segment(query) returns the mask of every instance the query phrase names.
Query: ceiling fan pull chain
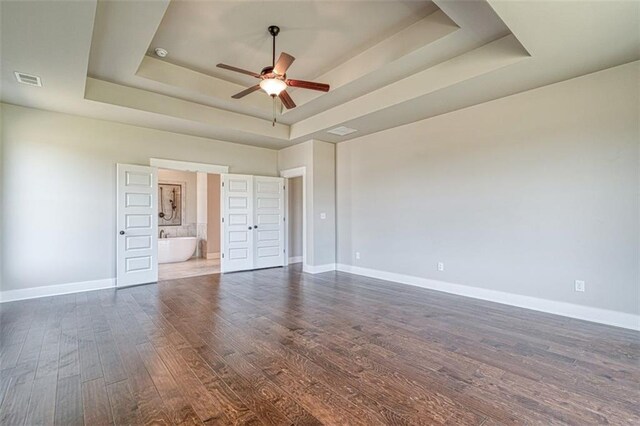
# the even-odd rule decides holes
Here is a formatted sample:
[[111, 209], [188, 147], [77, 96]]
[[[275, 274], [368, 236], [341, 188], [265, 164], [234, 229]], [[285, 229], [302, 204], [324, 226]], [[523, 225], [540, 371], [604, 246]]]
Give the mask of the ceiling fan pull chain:
[[272, 127], [275, 127], [276, 121], [276, 97], [274, 96], [272, 97], [273, 101], [273, 118]]

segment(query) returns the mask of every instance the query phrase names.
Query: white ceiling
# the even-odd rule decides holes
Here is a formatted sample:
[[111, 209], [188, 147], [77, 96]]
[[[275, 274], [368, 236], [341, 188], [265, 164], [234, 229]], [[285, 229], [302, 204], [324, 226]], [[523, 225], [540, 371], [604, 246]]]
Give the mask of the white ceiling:
[[[269, 1], [212, 2], [154, 1], [85, 1], [0, 1], [1, 80], [0, 99], [4, 102], [82, 115], [194, 135], [274, 148], [279, 148], [312, 138], [337, 142], [640, 59], [640, 2], [615, 0], [583, 2], [564, 1], [436, 0], [432, 3], [412, 1], [299, 1], [282, 3]], [[297, 89], [291, 93], [299, 108], [282, 112], [275, 128], [270, 122], [272, 104], [267, 96], [259, 91], [237, 102], [229, 97], [253, 81], [237, 80], [213, 67], [218, 61], [256, 70], [268, 62], [269, 38], [264, 27], [274, 23], [283, 27], [277, 49], [297, 56], [290, 72], [292, 77], [330, 82], [332, 90], [325, 94]], [[13, 70], [39, 75], [44, 83], [41, 89], [17, 84]], [[326, 130], [343, 125], [359, 131], [344, 137], [329, 135]], [[159, 43], [171, 53], [167, 61], [146, 54]]]
[[151, 54], [156, 47], [161, 47], [170, 52], [167, 61], [197, 71], [241, 84], [252, 85], [256, 82], [252, 78], [216, 68], [216, 63], [226, 63], [256, 72], [272, 63], [272, 39], [267, 30], [268, 25], [278, 25], [281, 30], [276, 42], [277, 53], [284, 51], [297, 58], [290, 70], [290, 78], [309, 80], [316, 78], [358, 53], [423, 18], [437, 9], [430, 1], [403, 0], [369, 1], [333, 1], [313, 2], [297, 1], [241, 2], [225, 1], [219, 2], [185, 1], [171, 1], [147, 52]]

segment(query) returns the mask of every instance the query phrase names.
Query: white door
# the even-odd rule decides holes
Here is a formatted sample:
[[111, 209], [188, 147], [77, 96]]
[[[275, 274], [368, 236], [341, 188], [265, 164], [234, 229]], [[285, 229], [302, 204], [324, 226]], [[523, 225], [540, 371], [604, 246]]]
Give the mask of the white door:
[[254, 232], [255, 236], [254, 269], [284, 266], [285, 254], [284, 199], [285, 195], [283, 178], [254, 176]]
[[117, 164], [117, 286], [121, 287], [152, 282], [156, 282], [158, 278], [157, 253], [157, 186], [157, 169], [152, 167], [123, 164]]
[[253, 247], [254, 242], [253, 225], [253, 176], [247, 175], [223, 174], [221, 178], [222, 182], [222, 210], [223, 229], [221, 254], [221, 269], [222, 273], [253, 269]]

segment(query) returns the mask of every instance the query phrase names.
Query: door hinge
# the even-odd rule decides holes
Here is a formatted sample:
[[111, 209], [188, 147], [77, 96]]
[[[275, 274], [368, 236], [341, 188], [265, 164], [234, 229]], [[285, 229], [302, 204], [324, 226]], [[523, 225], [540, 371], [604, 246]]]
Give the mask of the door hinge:
[[222, 187], [224, 187], [224, 181], [221, 183]]
[[224, 224], [224, 217], [221, 218], [221, 219]]
[[221, 257], [224, 258], [224, 253], [223, 254], [222, 252]]
[[287, 218], [283, 217], [283, 221], [286, 221], [286, 219]]

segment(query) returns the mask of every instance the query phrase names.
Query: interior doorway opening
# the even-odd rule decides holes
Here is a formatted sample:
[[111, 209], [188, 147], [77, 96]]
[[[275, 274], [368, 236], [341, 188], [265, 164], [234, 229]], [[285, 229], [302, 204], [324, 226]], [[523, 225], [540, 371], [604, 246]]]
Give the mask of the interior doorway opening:
[[303, 263], [303, 180], [302, 176], [297, 176], [288, 179], [287, 188], [287, 198], [288, 202], [287, 217], [287, 242], [288, 264]]
[[[296, 217], [293, 221], [294, 223], [290, 225], [291, 219], [287, 218], [286, 234], [286, 264], [302, 262], [303, 271], [308, 268], [307, 249], [307, 194], [306, 167], [303, 166], [280, 171], [280, 176], [286, 179], [286, 212], [289, 217], [293, 210]], [[301, 250], [296, 249], [301, 246]]]
[[158, 276], [158, 281], [220, 273], [220, 174], [179, 170], [168, 168], [158, 168]]

